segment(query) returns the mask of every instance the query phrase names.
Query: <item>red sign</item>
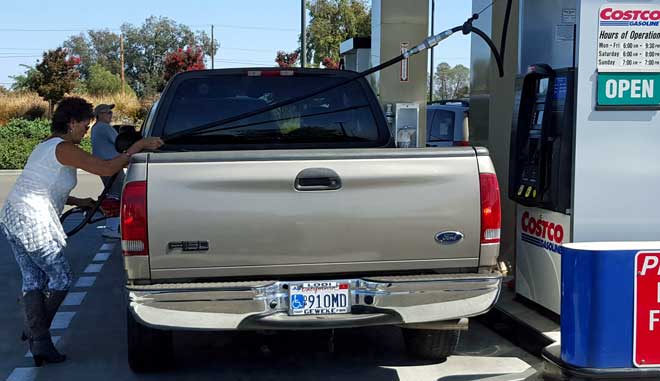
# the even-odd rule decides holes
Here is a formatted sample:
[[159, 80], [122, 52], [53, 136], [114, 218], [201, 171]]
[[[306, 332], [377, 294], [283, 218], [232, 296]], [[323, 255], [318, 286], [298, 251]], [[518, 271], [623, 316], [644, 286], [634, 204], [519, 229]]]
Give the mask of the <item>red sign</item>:
[[660, 366], [660, 323], [660, 252], [640, 252], [636, 254], [635, 266], [636, 270], [635, 281], [635, 302], [633, 356], [633, 363], [638, 367]]

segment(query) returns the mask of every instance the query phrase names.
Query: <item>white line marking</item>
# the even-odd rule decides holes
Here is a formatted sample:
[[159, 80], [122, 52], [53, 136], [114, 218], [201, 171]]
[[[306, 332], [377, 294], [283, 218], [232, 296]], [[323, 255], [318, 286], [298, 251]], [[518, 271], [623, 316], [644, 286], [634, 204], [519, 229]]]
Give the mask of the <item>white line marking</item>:
[[31, 381], [36, 379], [37, 373], [39, 368], [35, 367], [30, 367], [26, 368], [15, 368], [5, 381]]
[[[52, 336], [52, 341], [56, 346], [56, 348], [58, 343], [61, 339], [61, 336]], [[32, 353], [28, 350], [24, 357], [32, 358]]]
[[65, 329], [69, 326], [71, 321], [77, 312], [57, 312], [51, 324], [51, 329]]
[[104, 253], [97, 253], [94, 258], [93, 261], [98, 262], [102, 262], [106, 261], [109, 257], [111, 253], [107, 252], [102, 252]]
[[102, 262], [101, 264], [91, 264], [86, 267], [84, 271], [86, 273], [96, 273], [100, 272], [103, 266]]
[[93, 286], [95, 282], [96, 278], [95, 276], [81, 276], [75, 284], [74, 287], [79, 288], [84, 288]]
[[114, 244], [104, 243], [100, 249], [98, 250], [103, 251], [111, 251], [113, 250], [115, 245]]
[[62, 303], [63, 306], [79, 306], [82, 302], [86, 294], [86, 292], [69, 292]]

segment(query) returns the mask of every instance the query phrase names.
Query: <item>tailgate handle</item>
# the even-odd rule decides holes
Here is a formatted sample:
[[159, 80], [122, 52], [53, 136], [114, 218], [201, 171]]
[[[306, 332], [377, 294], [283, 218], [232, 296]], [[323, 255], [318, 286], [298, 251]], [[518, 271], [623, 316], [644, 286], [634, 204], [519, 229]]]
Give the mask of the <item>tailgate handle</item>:
[[327, 168], [309, 168], [301, 171], [297, 176], [295, 180], [295, 189], [299, 191], [318, 191], [337, 190], [342, 187], [341, 179], [335, 171]]

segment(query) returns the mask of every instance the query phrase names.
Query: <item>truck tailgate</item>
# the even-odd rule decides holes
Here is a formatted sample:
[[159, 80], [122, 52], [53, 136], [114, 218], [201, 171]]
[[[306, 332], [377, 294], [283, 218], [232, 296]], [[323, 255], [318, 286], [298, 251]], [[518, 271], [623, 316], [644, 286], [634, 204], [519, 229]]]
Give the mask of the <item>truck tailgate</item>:
[[[199, 278], [309, 274], [339, 274], [353, 272], [414, 270], [478, 266], [480, 226], [479, 170], [474, 148], [463, 147], [450, 149], [396, 150], [391, 149], [262, 151], [151, 153], [148, 160], [147, 193], [150, 266], [153, 279]], [[301, 171], [312, 168], [335, 171], [342, 185], [338, 190], [306, 191], [297, 190], [294, 183]], [[440, 244], [435, 239], [438, 232], [459, 231], [465, 238], [453, 244]]]

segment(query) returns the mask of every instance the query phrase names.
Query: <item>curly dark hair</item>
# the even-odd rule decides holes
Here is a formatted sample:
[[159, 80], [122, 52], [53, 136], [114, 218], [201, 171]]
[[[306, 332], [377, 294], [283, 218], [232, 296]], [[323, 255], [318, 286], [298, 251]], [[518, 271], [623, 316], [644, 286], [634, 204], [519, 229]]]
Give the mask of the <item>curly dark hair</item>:
[[51, 133], [57, 133], [66, 134], [69, 128], [68, 125], [71, 121], [79, 122], [85, 120], [93, 118], [93, 105], [84, 99], [79, 97], [67, 97], [59, 102], [52, 116]]

